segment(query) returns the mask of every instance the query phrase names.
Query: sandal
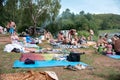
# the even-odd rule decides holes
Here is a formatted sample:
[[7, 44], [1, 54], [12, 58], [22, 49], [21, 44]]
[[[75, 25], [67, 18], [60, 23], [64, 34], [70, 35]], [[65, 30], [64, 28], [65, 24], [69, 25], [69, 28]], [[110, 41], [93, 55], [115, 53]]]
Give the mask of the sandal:
[[77, 64], [75, 67], [76, 69], [81, 70], [85, 69], [86, 67], [80, 64]]
[[74, 66], [70, 65], [66, 66], [65, 69], [67, 69], [75, 71], [77, 70]]
[[95, 68], [91, 66], [87, 66], [87, 69], [91, 70], [95, 69]]

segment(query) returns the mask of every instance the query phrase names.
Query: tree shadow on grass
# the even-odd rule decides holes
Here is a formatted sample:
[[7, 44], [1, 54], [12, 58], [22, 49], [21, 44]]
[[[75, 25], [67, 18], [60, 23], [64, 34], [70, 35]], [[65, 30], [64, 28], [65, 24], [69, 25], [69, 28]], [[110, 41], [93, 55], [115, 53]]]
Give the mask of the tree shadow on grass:
[[115, 72], [107, 74], [106, 73], [102, 73], [94, 74], [95, 75], [98, 77], [100, 77], [106, 80], [120, 80], [120, 73], [118, 72], [113, 73]]
[[106, 76], [107, 80], [120, 80], [120, 73], [118, 74], [112, 74], [107, 77]]

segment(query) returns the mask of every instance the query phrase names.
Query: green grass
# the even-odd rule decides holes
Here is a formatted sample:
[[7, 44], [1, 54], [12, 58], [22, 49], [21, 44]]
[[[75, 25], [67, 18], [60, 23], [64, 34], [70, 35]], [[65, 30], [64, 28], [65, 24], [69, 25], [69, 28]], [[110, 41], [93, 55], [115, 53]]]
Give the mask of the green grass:
[[[95, 53], [94, 49], [90, 47], [91, 48], [86, 49], [82, 49], [83, 51], [87, 51], [91, 50], [94, 52], [92, 53], [87, 52], [90, 54], [85, 53], [87, 54], [84, 55], [81, 55], [81, 61], [86, 63], [90, 65], [91, 66], [95, 67], [95, 69], [91, 70], [85, 69], [87, 70], [73, 71], [62, 68], [64, 67], [59, 67], [43, 68], [35, 68], [31, 69], [17, 68], [12, 68], [13, 64], [13, 63], [15, 60], [20, 58], [21, 54], [22, 53], [7, 53], [3, 51], [5, 45], [4, 44], [0, 44], [0, 74], [6, 73], [10, 73], [25, 72], [29, 70], [38, 71], [52, 71], [56, 72], [57, 76], [58, 76], [59, 80], [120, 80], [120, 70], [119, 66], [120, 68], [119, 62], [120, 60], [115, 60], [99, 54]], [[49, 44], [45, 43], [46, 44], [42, 44], [42, 48], [43, 47], [51, 46]]]

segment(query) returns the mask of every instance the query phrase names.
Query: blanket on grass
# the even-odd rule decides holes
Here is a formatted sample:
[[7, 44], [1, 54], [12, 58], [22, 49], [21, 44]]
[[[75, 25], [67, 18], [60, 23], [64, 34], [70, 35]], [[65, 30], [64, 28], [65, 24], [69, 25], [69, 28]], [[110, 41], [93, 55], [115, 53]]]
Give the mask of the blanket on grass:
[[74, 48], [89, 48], [87, 46], [81, 45], [70, 45], [57, 43], [51, 43], [51, 45], [55, 48], [67, 48], [65, 49]]
[[112, 55], [108, 54], [107, 56], [114, 59], [120, 59], [120, 55]]
[[19, 60], [15, 60], [13, 66], [13, 68], [36, 68], [49, 67], [53, 67], [62, 66], [66, 66], [70, 65], [74, 66], [78, 64], [80, 64], [84, 66], [87, 66], [87, 64], [83, 62], [75, 62], [61, 61], [54, 60], [42, 61], [35, 61], [35, 64], [28, 64], [30, 65], [24, 64], [25, 63]]

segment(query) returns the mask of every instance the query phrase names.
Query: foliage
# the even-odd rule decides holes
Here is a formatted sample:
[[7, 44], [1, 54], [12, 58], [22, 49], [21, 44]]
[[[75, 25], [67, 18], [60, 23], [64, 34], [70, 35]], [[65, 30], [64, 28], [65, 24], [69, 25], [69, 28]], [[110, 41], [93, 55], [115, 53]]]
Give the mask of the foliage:
[[[12, 20], [16, 22], [18, 31], [21, 31], [19, 32], [23, 31], [30, 26], [34, 26], [34, 27], [38, 26], [36, 27], [45, 26], [46, 28], [46, 23], [50, 23], [54, 21], [59, 12], [60, 6], [61, 8], [60, 1], [61, 0], [33, 0], [35, 1], [31, 0], [2, 0], [0, 4], [1, 4], [1, 11], [4, 11], [0, 13], [3, 14], [5, 13], [6, 19], [5, 18], [0, 16], [0, 20], [1, 18], [5, 21], [4, 22], [7, 22], [5, 23], [6, 25], [8, 21]], [[1, 24], [4, 24], [3, 21]], [[4, 6], [3, 4], [4, 2]]]
[[78, 31], [77, 34], [78, 32], [78, 36], [85, 36], [87, 38], [89, 36], [89, 32], [87, 31]]
[[47, 29], [54, 34], [58, 32], [59, 30], [66, 29], [71, 29], [73, 28], [77, 30], [77, 31], [82, 30], [88, 31], [89, 29], [93, 29], [96, 35], [98, 35], [98, 30], [116, 29], [120, 29], [120, 15], [114, 14], [95, 14], [85, 13], [84, 11], [80, 11], [79, 14], [74, 14], [73, 12], [71, 13], [70, 9], [66, 9], [66, 10], [61, 13], [63, 14], [58, 15], [61, 7], [60, 2], [61, 0], [26, 0], [0, 0], [0, 22], [1, 20], [0, 25], [5, 26], [6, 26], [7, 22], [11, 20], [15, 21], [15, 22], [17, 25], [17, 29], [19, 32], [26, 31], [24, 30], [30, 27], [30, 26], [46, 28]]

